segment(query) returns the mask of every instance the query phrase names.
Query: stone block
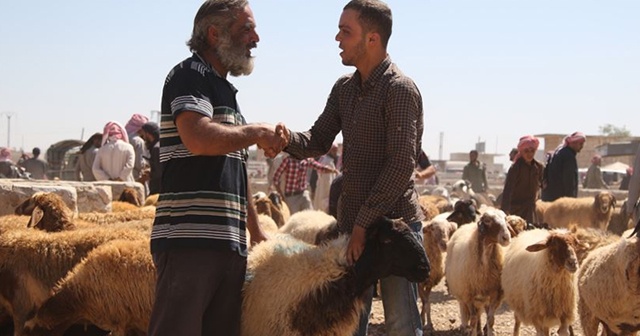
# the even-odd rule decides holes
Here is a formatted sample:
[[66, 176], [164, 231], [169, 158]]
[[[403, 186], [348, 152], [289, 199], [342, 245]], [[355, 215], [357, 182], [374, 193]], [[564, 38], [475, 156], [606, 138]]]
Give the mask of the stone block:
[[71, 186], [44, 184], [34, 184], [24, 180], [18, 181], [13, 180], [13, 183], [0, 183], [0, 215], [14, 214], [15, 208], [20, 204], [37, 192], [52, 192], [61, 196], [66, 205], [77, 215], [78, 210], [76, 189]]

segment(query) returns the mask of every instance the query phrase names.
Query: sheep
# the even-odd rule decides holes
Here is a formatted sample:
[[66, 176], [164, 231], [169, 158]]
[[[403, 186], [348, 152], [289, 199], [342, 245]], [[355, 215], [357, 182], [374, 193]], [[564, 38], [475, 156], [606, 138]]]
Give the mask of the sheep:
[[157, 206], [157, 203], [159, 198], [159, 194], [151, 194], [146, 198], [143, 206]]
[[40, 192], [33, 195], [16, 207], [15, 212], [18, 215], [23, 215], [32, 216], [27, 226], [49, 232], [54, 232], [72, 230], [81, 227], [90, 227], [96, 224], [100, 225], [148, 219], [153, 220], [155, 216], [155, 207], [152, 206], [139, 208], [132, 210], [114, 213], [80, 213], [75, 221], [72, 217], [72, 212], [64, 202], [60, 196], [54, 193], [42, 193]]
[[30, 220], [27, 226], [50, 232], [56, 232], [66, 230], [71, 230], [75, 229], [75, 225], [72, 221], [73, 213], [64, 202], [60, 196], [54, 193], [37, 192], [17, 206], [15, 209], [15, 215], [26, 215], [31, 216]]
[[427, 221], [423, 221], [423, 244], [431, 267], [429, 278], [418, 285], [418, 292], [422, 303], [421, 312], [421, 317], [426, 329], [433, 329], [433, 324], [431, 318], [431, 311], [429, 298], [432, 289], [441, 281], [444, 276], [444, 260], [443, 255], [446, 251], [449, 239], [453, 233], [457, 228], [456, 224], [445, 219], [440, 218]]
[[113, 336], [137, 335], [146, 335], [154, 299], [156, 272], [150, 253], [148, 240], [114, 240], [95, 248], [60, 281], [53, 289], [53, 295], [40, 306], [34, 317], [25, 323], [25, 335], [62, 335], [67, 328], [73, 324], [83, 321], [90, 323], [104, 330], [109, 330]]
[[317, 247], [294, 239], [272, 239], [256, 245], [248, 256], [246, 281], [243, 290], [243, 298], [241, 335], [248, 336], [258, 335], [275, 336], [304, 335], [350, 335], [354, 333], [363, 309], [363, 295], [378, 279], [391, 275], [406, 277], [409, 281], [418, 282], [423, 281], [429, 276], [429, 263], [424, 249], [405, 223], [381, 218], [368, 228], [365, 249], [354, 266], [348, 266], [345, 256], [348, 236], [344, 235]]
[[290, 211], [287, 204], [286, 203], [283, 199], [283, 198], [278, 192], [272, 191], [268, 196], [268, 197], [272, 202], [272, 203], [276, 205], [282, 214], [284, 222], [288, 221], [291, 215]]
[[17, 335], [21, 334], [19, 326], [23, 326], [27, 315], [34, 307], [38, 307], [50, 295], [50, 291], [58, 280], [65, 276], [67, 272], [94, 248], [108, 241], [116, 239], [142, 240], [150, 238], [147, 233], [127, 228], [97, 227], [80, 230], [66, 231], [49, 233], [36, 230], [15, 230], [4, 232], [0, 237], [0, 282], [3, 288], [0, 292], [0, 303], [12, 316]]
[[452, 203], [447, 197], [439, 195], [421, 195], [418, 199], [419, 204], [423, 206], [427, 204], [431, 204], [435, 205], [439, 213], [443, 213], [449, 211], [453, 211]]
[[445, 261], [445, 274], [450, 294], [456, 298], [460, 305], [461, 329], [470, 329], [469, 333], [474, 336], [480, 333], [480, 318], [481, 310], [485, 310], [487, 315], [486, 336], [493, 336], [494, 313], [502, 301], [502, 291], [500, 283], [500, 275], [502, 271], [503, 253], [503, 247], [509, 245], [511, 238], [506, 222], [506, 215], [503, 211], [490, 207], [480, 218], [477, 225], [463, 225], [454, 232], [447, 246], [447, 253]]
[[[269, 236], [274, 233], [278, 233], [278, 227], [274, 220], [270, 216], [263, 214], [258, 214], [257, 217], [258, 225], [268, 237]], [[251, 238], [250, 231], [246, 229], [246, 238], [247, 244], [251, 244]]]
[[119, 197], [117, 201], [125, 203], [128, 203], [135, 206], [136, 207], [140, 207], [142, 204], [142, 200], [141, 202], [140, 196], [135, 188], [129, 187], [125, 187]]
[[422, 210], [425, 217], [424, 221], [425, 220], [427, 221], [432, 219], [439, 214], [440, 214], [440, 211], [437, 204], [431, 201], [430, 196], [431, 195], [425, 195], [418, 198], [418, 202]]
[[[469, 181], [463, 180], [457, 180], [452, 186], [452, 194], [460, 199], [471, 199], [475, 201], [478, 207], [485, 205], [490, 207], [494, 207], [494, 203], [489, 196], [489, 193], [482, 193], [474, 192], [471, 186]], [[491, 195], [494, 200], [495, 196]]]
[[574, 224], [570, 228], [570, 230], [582, 244], [577, 247], [575, 251], [579, 262], [581, 264], [591, 251], [595, 250], [596, 248], [618, 242], [621, 238], [621, 236], [608, 232], [592, 228], [582, 228]]
[[539, 199], [538, 199], [535, 204], [535, 217], [534, 221], [537, 222], [533, 224], [539, 224], [537, 225], [544, 223], [544, 214], [546, 210], [552, 202], [543, 201]]
[[512, 238], [517, 236], [524, 231], [528, 229], [528, 225], [526, 221], [521, 217], [516, 215], [507, 215], [505, 219], [509, 227]]
[[628, 199], [625, 199], [621, 206], [614, 209], [610, 220], [607, 227], [607, 230], [616, 234], [621, 235], [623, 231], [627, 230], [633, 226], [633, 222], [631, 216], [630, 217], [626, 210], [627, 204]]
[[558, 335], [563, 336], [569, 335], [569, 326], [576, 318], [576, 307], [578, 296], [576, 282], [576, 272], [579, 266], [575, 250], [577, 246], [581, 244], [572, 233], [565, 229], [550, 230], [536, 229], [525, 231], [515, 238], [505, 253], [501, 280], [505, 301], [513, 311], [515, 317], [514, 336], [519, 336], [520, 323], [531, 324], [535, 327], [537, 335], [549, 335], [549, 328], [559, 324]]
[[603, 323], [605, 335], [635, 335], [640, 329], [640, 244], [637, 237], [620, 239], [617, 243], [604, 246], [592, 251], [584, 261], [578, 276], [579, 301], [578, 306], [580, 320], [585, 336], [597, 336], [599, 323]]
[[477, 210], [475, 205], [472, 200], [458, 200], [455, 204], [452, 212], [447, 212], [439, 214], [434, 218], [443, 218], [455, 223], [459, 225], [463, 225], [468, 223], [475, 222], [476, 216], [480, 214]]
[[336, 228], [336, 220], [333, 216], [329, 215], [322, 211], [318, 210], [303, 210], [292, 215], [285, 225], [280, 228], [278, 232], [290, 234], [294, 237], [310, 244], [316, 244], [318, 235], [322, 235], [331, 229]]
[[253, 196], [254, 200], [254, 205], [258, 214], [264, 214], [270, 216], [274, 220], [278, 227], [282, 227], [285, 223], [284, 217], [279, 207], [269, 198], [264, 193], [260, 192]]
[[552, 202], [548, 207], [544, 213], [544, 222], [556, 228], [567, 228], [572, 223], [576, 223], [581, 226], [598, 228], [604, 231], [607, 227], [613, 213], [613, 209], [616, 203], [616, 199], [610, 191], [602, 191], [592, 198], [588, 197], [575, 198], [567, 197], [562, 197]]

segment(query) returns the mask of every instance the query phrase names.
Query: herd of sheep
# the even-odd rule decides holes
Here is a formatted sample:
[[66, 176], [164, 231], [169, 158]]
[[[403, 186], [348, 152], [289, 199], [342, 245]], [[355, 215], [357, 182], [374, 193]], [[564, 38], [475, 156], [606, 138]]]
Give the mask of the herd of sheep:
[[[494, 314], [505, 302], [514, 314], [514, 335], [518, 335], [521, 324], [534, 326], [537, 335], [549, 335], [552, 329], [562, 336], [572, 334], [571, 324], [579, 319], [584, 335], [635, 335], [640, 329], [640, 247], [637, 236], [629, 239], [631, 223], [616, 206], [615, 198], [607, 191], [593, 197], [558, 200], [550, 203], [538, 202], [535, 216], [544, 220], [544, 225], [534, 225], [463, 194], [457, 199], [446, 192], [420, 196], [420, 203], [427, 218], [423, 223], [424, 242], [417, 242], [402, 221], [382, 218], [367, 231], [367, 244], [362, 256], [354, 266], [349, 266], [344, 255], [348, 238], [338, 233], [336, 219], [322, 212], [310, 210], [290, 215], [286, 204], [276, 195], [255, 194], [254, 200], [259, 216], [259, 223], [271, 239], [250, 247], [243, 297], [242, 335], [352, 335], [357, 327], [363, 305], [363, 293], [381, 278], [394, 274], [418, 282], [425, 330], [433, 329], [429, 301], [432, 288], [445, 279], [448, 292], [459, 304], [460, 330], [469, 335], [494, 335]], [[149, 237], [156, 206], [115, 201], [113, 213], [82, 213], [75, 216], [56, 194], [36, 193], [16, 208], [16, 215], [0, 216], [0, 330], [13, 327], [14, 335], [62, 335], [73, 325], [92, 325], [116, 335], [146, 335], [154, 297], [155, 271], [149, 250]]]

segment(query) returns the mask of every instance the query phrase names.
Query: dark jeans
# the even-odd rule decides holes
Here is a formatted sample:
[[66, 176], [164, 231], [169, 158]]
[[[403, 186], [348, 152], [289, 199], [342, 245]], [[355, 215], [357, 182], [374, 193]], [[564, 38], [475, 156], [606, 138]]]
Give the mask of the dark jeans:
[[241, 293], [246, 271], [246, 258], [233, 251], [217, 251], [205, 249], [176, 249], [153, 254], [153, 258], [157, 271], [156, 295], [149, 327], [148, 336], [185, 336], [240, 335]]

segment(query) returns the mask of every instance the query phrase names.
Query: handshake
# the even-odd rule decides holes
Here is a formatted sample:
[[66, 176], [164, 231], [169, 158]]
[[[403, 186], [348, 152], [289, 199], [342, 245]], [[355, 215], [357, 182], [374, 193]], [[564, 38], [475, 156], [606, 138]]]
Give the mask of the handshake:
[[258, 136], [257, 143], [258, 148], [262, 149], [267, 157], [272, 158], [276, 156], [289, 144], [291, 135], [289, 131], [283, 123], [278, 123], [277, 125], [261, 124], [261, 131]]

